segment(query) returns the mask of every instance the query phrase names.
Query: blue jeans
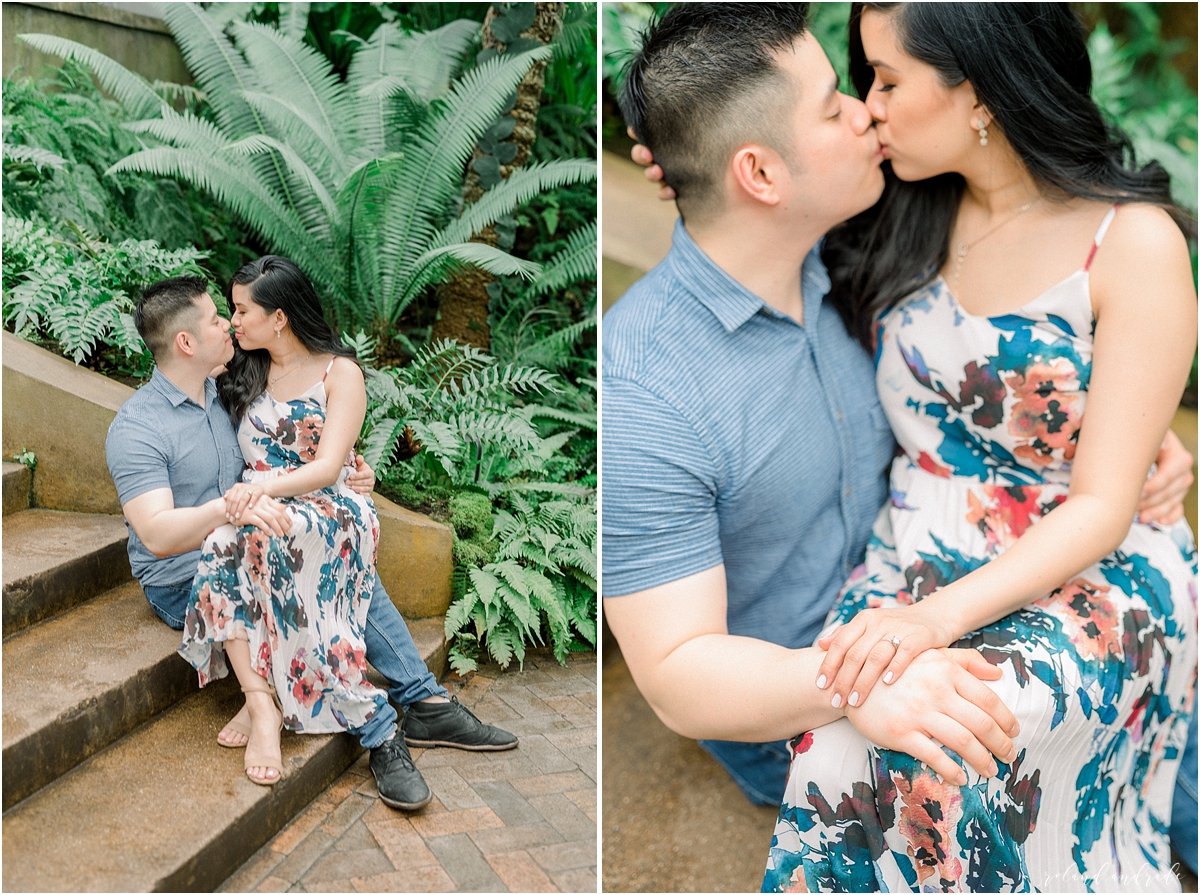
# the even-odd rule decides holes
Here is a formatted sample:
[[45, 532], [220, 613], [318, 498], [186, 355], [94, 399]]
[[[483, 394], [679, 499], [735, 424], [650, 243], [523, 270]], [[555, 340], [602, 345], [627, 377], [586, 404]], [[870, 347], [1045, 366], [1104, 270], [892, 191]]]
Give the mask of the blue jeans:
[[1190, 722], [1188, 739], [1178, 776], [1174, 794], [1170, 837], [1172, 845], [1193, 873], [1197, 873], [1197, 718], [1194, 710]]
[[764, 743], [749, 743], [726, 741], [702, 740], [697, 743], [717, 760], [730, 775], [753, 804], [777, 806], [781, 804], [785, 790], [791, 754], [786, 740]]
[[[365, 634], [367, 660], [388, 680], [390, 697], [403, 707], [430, 696], [447, 694], [424, 664], [404, 620], [376, 577], [371, 597]], [[176, 630], [182, 630], [191, 593], [191, 582], [170, 586], [142, 586], [150, 605], [160, 619]], [[390, 702], [363, 726], [349, 731], [359, 737], [362, 747], [372, 749], [388, 739], [396, 729], [397, 712]]]

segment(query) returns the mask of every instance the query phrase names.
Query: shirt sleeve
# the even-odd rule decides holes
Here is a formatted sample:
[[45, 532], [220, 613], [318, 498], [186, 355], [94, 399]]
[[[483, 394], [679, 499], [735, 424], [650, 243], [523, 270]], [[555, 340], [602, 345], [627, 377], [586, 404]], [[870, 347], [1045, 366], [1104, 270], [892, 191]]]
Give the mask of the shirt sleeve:
[[626, 380], [604, 379], [601, 474], [603, 597], [617, 597], [683, 578], [723, 563], [717, 509], [718, 478], [712, 457], [693, 426], [678, 409], [640, 385]]
[[118, 414], [108, 430], [105, 448], [108, 467], [122, 505], [144, 493], [160, 488], [171, 488], [169, 463], [164, 446], [155, 428], [132, 414]]

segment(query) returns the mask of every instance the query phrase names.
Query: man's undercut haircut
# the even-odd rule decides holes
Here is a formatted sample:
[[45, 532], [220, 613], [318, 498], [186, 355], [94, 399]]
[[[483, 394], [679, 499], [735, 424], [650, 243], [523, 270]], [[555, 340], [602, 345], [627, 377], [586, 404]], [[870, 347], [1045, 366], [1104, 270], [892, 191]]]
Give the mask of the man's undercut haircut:
[[689, 212], [709, 216], [720, 209], [725, 168], [737, 148], [750, 142], [769, 146], [790, 162], [791, 148], [790, 126], [796, 97], [792, 83], [772, 55], [787, 48], [806, 31], [808, 3], [677, 3], [647, 31], [641, 51], [629, 62], [619, 104], [626, 122], [662, 168], [665, 182], [675, 190], [679, 210], [686, 222]]
[[208, 282], [204, 277], [186, 276], [167, 279], [153, 284], [144, 291], [136, 307], [134, 317], [136, 328], [157, 362], [165, 358], [177, 333], [183, 330], [195, 333], [198, 328], [200, 310], [196, 300], [208, 291]]

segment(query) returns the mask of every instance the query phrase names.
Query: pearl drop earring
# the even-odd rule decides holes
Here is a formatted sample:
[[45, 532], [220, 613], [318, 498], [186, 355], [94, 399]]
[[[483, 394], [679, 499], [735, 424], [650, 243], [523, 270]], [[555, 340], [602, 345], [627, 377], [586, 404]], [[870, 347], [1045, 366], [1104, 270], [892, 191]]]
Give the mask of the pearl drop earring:
[[988, 141], [987, 136], [988, 132], [986, 128], [985, 123], [981, 121], [978, 124], [979, 141], [981, 146], [988, 146]]

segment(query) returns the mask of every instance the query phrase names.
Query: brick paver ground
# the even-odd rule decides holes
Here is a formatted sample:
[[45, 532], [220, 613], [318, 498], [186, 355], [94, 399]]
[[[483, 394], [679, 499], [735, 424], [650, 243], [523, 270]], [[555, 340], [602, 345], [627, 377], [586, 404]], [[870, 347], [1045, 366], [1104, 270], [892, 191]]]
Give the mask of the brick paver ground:
[[596, 892], [596, 841], [596, 654], [575, 654], [564, 668], [547, 651], [530, 651], [522, 671], [486, 666], [464, 680], [445, 680], [446, 687], [485, 722], [501, 726], [521, 737], [517, 750], [495, 753], [475, 753], [443, 748], [411, 750], [416, 763], [435, 795], [431, 804], [418, 813], [402, 813], [380, 803], [366, 754], [225, 882], [218, 891], [429, 892]]

